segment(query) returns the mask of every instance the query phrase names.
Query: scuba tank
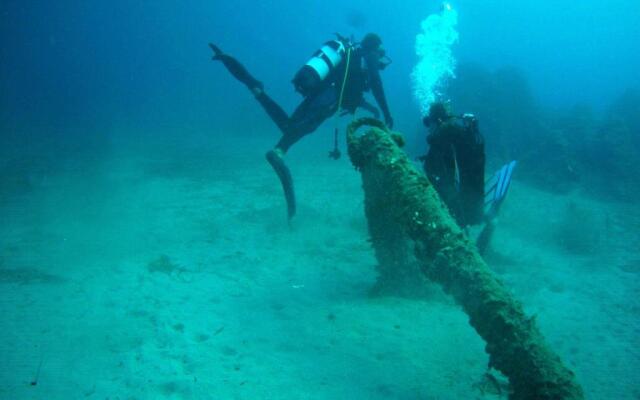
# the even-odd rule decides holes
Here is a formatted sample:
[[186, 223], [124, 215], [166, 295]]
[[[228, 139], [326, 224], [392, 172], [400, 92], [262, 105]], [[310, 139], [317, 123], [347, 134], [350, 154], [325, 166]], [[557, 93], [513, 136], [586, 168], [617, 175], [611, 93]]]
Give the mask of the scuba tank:
[[345, 58], [347, 50], [346, 43], [340, 36], [338, 39], [332, 40], [327, 42], [318, 50], [313, 54], [311, 59], [297, 72], [292, 81], [296, 90], [301, 94], [306, 97], [316, 92], [322, 85], [328, 76], [335, 71]]

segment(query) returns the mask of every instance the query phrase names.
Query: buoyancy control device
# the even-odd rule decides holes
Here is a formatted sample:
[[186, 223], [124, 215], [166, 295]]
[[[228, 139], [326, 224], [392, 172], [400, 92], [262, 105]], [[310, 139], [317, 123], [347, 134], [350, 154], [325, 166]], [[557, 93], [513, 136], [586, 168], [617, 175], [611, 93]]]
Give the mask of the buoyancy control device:
[[346, 53], [350, 44], [344, 38], [340, 38], [326, 42], [319, 50], [318, 49], [303, 67], [297, 72], [292, 81], [296, 90], [305, 97], [314, 93], [320, 88], [327, 78], [336, 70], [346, 57]]

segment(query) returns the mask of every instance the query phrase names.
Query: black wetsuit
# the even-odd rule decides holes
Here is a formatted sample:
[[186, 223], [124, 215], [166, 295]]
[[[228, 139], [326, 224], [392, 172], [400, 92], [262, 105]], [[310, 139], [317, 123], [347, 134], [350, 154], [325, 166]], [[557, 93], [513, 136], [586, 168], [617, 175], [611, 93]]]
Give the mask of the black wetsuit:
[[[283, 135], [275, 147], [286, 153], [290, 147], [304, 136], [314, 131], [327, 119], [337, 111], [342, 84], [344, 77], [346, 64], [344, 61], [341, 66], [329, 76], [318, 91], [304, 98], [302, 102], [289, 117], [284, 110], [264, 92], [256, 98], [279, 128]], [[361, 107], [371, 111], [371, 107], [364, 99], [364, 92], [371, 90], [387, 121], [391, 121], [390, 115], [380, 75], [379, 62], [375, 54], [368, 56], [364, 54], [362, 49], [356, 48], [352, 53], [349, 64], [349, 69], [341, 106], [350, 113], [355, 113], [357, 108]]]
[[484, 204], [484, 173], [485, 163], [484, 140], [477, 129], [471, 129], [468, 125], [456, 118], [450, 118], [434, 127], [427, 139], [429, 146], [429, 151], [423, 159], [423, 165], [425, 173], [460, 226], [477, 224], [483, 222]]

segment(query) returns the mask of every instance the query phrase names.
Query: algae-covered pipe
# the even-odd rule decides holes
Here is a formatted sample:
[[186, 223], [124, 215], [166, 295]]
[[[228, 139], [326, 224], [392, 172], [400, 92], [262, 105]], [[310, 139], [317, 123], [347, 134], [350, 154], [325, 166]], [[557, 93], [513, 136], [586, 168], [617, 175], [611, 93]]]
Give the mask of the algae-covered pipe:
[[[371, 119], [361, 119], [353, 122], [347, 130], [348, 150], [353, 165], [361, 172], [365, 197], [365, 211], [376, 253], [388, 253], [384, 239], [387, 235], [397, 236], [388, 227], [400, 228], [415, 244], [415, 254], [426, 277], [442, 286], [462, 307], [469, 317], [471, 325], [485, 341], [491, 366], [502, 372], [509, 380], [511, 387], [511, 399], [536, 399], [540, 400], [583, 399], [583, 393], [573, 374], [549, 347], [537, 327], [533, 317], [527, 317], [520, 302], [516, 300], [481, 258], [475, 246], [458, 227], [426, 177], [419, 172], [400, 148], [402, 136], [388, 131], [381, 122]], [[355, 131], [364, 126], [370, 127], [366, 133], [359, 135]]]

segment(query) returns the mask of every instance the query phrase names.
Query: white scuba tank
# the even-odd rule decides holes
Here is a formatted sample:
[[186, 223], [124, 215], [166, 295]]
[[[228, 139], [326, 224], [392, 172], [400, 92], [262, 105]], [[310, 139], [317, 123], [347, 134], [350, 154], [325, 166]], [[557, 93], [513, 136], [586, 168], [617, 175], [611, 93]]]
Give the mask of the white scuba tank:
[[319, 50], [315, 52], [311, 59], [297, 72], [292, 82], [293, 82], [296, 90], [304, 96], [308, 96], [312, 94], [321, 86], [323, 82], [341, 63], [345, 57], [346, 51], [345, 44], [339, 40], [332, 40], [325, 43]]

